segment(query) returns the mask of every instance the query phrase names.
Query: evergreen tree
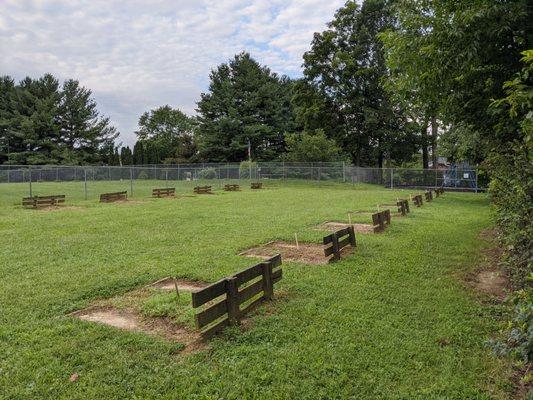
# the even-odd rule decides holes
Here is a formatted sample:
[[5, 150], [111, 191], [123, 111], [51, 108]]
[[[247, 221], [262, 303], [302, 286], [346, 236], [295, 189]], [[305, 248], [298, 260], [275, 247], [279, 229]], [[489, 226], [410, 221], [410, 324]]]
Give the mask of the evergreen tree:
[[240, 53], [227, 63], [219, 65], [217, 69], [212, 71], [210, 77], [211, 81], [208, 93], [203, 93], [198, 104], [199, 120], [200, 124], [198, 131], [200, 156], [207, 161], [240, 161], [247, 158], [248, 141], [250, 142], [253, 157], [258, 160], [271, 160], [277, 158], [285, 150], [284, 133], [292, 130], [292, 117], [290, 104], [292, 84], [288, 78], [280, 78], [266, 67], [262, 67], [247, 53]]
[[133, 155], [129, 147], [127, 146], [121, 148], [120, 156], [122, 164], [123, 165], [132, 165], [133, 163]]
[[136, 165], [141, 165], [145, 163], [144, 148], [143, 142], [139, 140], [135, 143], [133, 150], [133, 164]]
[[402, 110], [396, 106], [383, 86], [383, 81], [388, 73], [380, 40], [378, 34], [394, 26], [394, 20], [388, 0], [365, 0], [361, 7], [354, 1], [349, 1], [336, 12], [334, 20], [329, 24], [327, 30], [319, 34], [315, 34], [311, 50], [304, 54], [304, 73], [309, 82], [319, 88], [337, 114], [339, 129], [336, 135], [337, 141], [344, 150], [348, 152], [356, 165], [374, 165], [381, 167], [385, 158], [390, 156], [397, 132], [409, 132], [406, 119]]

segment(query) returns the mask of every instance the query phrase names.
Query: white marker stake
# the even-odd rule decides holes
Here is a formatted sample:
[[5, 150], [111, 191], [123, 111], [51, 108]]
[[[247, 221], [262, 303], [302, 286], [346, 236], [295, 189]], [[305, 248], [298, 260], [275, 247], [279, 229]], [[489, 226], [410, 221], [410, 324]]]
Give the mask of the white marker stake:
[[294, 234], [296, 243], [296, 248], [299, 249], [299, 245], [297, 233]]
[[380, 208], [378, 203], [377, 208], [377, 212], [379, 213], [380, 212]]
[[179, 295], [178, 283], [176, 278], [174, 278], [174, 284], [177, 296], [177, 298], [181, 297]]
[[352, 225], [351, 214], [352, 213], [348, 213], [349, 225]]

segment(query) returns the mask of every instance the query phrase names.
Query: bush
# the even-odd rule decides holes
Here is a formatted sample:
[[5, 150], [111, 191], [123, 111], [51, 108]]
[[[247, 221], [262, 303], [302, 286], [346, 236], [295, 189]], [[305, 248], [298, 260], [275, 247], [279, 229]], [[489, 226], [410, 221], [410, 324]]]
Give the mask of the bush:
[[149, 179], [148, 173], [147, 172], [143, 170], [144, 171], [142, 171], [137, 175], [137, 179], [140, 179], [145, 180]]
[[199, 179], [217, 179], [218, 176], [217, 171], [215, 168], [211, 167], [207, 168], [205, 168], [200, 170], [197, 175]]

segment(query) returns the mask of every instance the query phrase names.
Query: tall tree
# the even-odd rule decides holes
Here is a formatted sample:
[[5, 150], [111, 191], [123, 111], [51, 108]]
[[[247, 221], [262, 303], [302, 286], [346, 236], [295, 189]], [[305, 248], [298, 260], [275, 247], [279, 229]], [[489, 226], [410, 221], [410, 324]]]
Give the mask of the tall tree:
[[292, 131], [292, 116], [290, 103], [292, 83], [285, 77], [280, 78], [267, 67], [262, 66], [247, 53], [240, 53], [227, 63], [222, 64], [212, 71], [210, 77], [211, 81], [208, 93], [202, 93], [197, 109], [200, 123], [198, 133], [200, 154], [203, 159], [211, 161], [241, 161], [247, 157], [248, 142], [250, 143], [253, 157], [258, 160], [271, 160], [277, 158], [285, 150], [284, 133]]
[[388, 0], [365, 0], [360, 7], [356, 1], [349, 1], [336, 12], [334, 20], [328, 24], [328, 29], [314, 36], [311, 50], [304, 54], [304, 73], [307, 79], [324, 93], [334, 105], [337, 111], [340, 129], [337, 135], [337, 142], [349, 153], [355, 165], [376, 165], [381, 167], [386, 157], [391, 157], [390, 147], [396, 138], [396, 133], [407, 124], [403, 110], [395, 105], [382, 84], [388, 73], [380, 40], [377, 35], [394, 26], [394, 20]]
[[28, 77], [16, 85], [10, 77], [0, 77], [0, 162], [8, 162], [12, 164], [74, 164], [95, 163], [103, 161], [103, 153], [102, 148], [113, 143], [118, 134], [114, 127], [110, 126], [109, 119], [100, 117], [90, 91], [80, 86], [77, 81], [67, 80], [61, 88], [58, 80], [48, 73], [36, 80]]
[[122, 165], [132, 165], [133, 163], [133, 156], [132, 152], [128, 146], [124, 147], [122, 147], [120, 153], [120, 157]]
[[143, 113], [139, 120], [139, 128], [136, 133], [139, 140], [144, 143], [149, 159], [148, 163], [152, 163], [184, 161], [194, 157], [196, 152], [195, 145], [195, 138], [196, 120], [188, 116], [178, 109], [174, 109], [168, 105], [166, 105], [156, 109]]
[[133, 164], [136, 165], [142, 165], [147, 163], [146, 160], [145, 154], [144, 143], [140, 140], [135, 143], [133, 151]]
[[61, 91], [61, 98], [56, 119], [59, 127], [60, 143], [60, 149], [64, 159], [70, 159], [70, 163], [81, 164], [86, 164], [95, 163], [99, 161], [95, 150], [106, 144], [113, 143], [118, 134], [115, 128], [110, 125], [109, 118], [104, 118], [100, 117], [95, 100], [91, 98], [92, 93], [89, 89], [80, 86], [78, 81], [70, 79], [64, 82]]

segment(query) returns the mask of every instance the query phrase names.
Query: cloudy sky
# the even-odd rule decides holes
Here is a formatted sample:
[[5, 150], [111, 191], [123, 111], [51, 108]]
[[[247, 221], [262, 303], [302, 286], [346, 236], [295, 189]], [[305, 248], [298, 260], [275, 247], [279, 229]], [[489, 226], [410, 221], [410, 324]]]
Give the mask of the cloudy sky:
[[314, 32], [323, 30], [326, 23], [332, 19], [335, 10], [343, 4], [344, 0], [133, 0], [124, 1], [103, 0], [0, 0], [0, 75], [12, 75], [18, 81], [26, 76], [37, 77], [48, 71], [61, 79], [74, 78], [92, 90], [102, 114], [108, 115], [121, 133], [120, 141], [128, 145], [133, 144], [138, 118], [142, 112], [167, 103], [192, 115], [200, 93], [207, 90], [209, 71], [242, 50], [249, 51], [260, 63], [268, 65], [273, 71], [294, 77], [301, 76], [302, 54], [308, 49]]

